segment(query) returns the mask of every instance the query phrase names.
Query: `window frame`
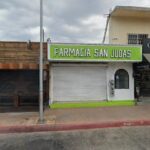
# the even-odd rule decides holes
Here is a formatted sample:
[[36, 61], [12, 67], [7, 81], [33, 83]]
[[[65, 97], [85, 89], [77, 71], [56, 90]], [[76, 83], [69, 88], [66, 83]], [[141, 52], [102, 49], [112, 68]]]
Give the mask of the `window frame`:
[[[136, 33], [128, 33], [127, 36], [127, 43], [130, 44], [136, 44], [134, 45], [138, 44], [142, 45], [143, 43], [143, 39], [145, 39], [149, 37], [149, 35], [144, 33], [140, 34]], [[129, 38], [130, 36], [130, 40]], [[132, 38], [131, 39], [131, 37], [132, 37]], [[135, 37], [135, 38], [134, 39], [134, 37]], [[132, 41], [132, 42], [131, 43], [131, 41]], [[134, 42], [133, 43], [133, 41], [134, 41]]]
[[[127, 70], [123, 69], [117, 69], [114, 75], [114, 77], [115, 89], [129, 89], [129, 82], [130, 78], [129, 80], [129, 74]], [[125, 75], [124, 78], [123, 83], [122, 81], [123, 84], [121, 85], [121, 81], [120, 80], [116, 80], [116, 76], [119, 75], [117, 74], [121, 72], [119, 71], [124, 71], [124, 73], [126, 73], [126, 77]], [[126, 80], [125, 77], [126, 79], [127, 77], [127, 83], [125, 83], [124, 79], [125, 80]], [[125, 85], [126, 85], [128, 86], [126, 88]], [[118, 82], [120, 83], [117, 83]], [[123, 86], [123, 85], [124, 85], [124, 86]]]

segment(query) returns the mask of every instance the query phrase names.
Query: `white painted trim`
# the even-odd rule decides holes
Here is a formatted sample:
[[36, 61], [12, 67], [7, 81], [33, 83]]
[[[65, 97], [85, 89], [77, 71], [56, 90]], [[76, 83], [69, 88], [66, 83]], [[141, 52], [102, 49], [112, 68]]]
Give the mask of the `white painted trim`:
[[53, 68], [51, 64], [49, 70], [50, 68], [50, 82], [49, 80], [50, 84], [49, 97], [49, 104], [53, 103]]

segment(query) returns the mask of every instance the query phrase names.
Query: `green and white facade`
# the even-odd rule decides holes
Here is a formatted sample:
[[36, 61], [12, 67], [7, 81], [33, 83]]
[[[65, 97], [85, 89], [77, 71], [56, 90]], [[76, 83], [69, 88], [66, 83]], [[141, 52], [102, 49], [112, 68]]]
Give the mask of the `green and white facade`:
[[[86, 44], [66, 44], [52, 43], [48, 43], [48, 56], [50, 73], [49, 82], [49, 104], [52, 108], [79, 107], [97, 107], [101, 106], [124, 105], [129, 105], [134, 104], [134, 87], [133, 68], [132, 66], [133, 62], [138, 62], [142, 61], [142, 46], [112, 45]], [[127, 74], [127, 78], [123, 78], [121, 77], [124, 72]], [[125, 79], [127, 81], [121, 81]], [[118, 82], [122, 82], [121, 84]]]

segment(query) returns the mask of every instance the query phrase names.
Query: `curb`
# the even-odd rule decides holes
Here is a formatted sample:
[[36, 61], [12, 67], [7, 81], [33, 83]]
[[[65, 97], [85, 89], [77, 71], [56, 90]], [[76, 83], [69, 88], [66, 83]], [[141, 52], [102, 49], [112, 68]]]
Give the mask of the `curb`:
[[131, 121], [124, 121], [110, 122], [94, 123], [76, 124], [61, 124], [49, 125], [45, 124], [41, 125], [25, 125], [7, 126], [0, 126], [0, 134], [7, 133], [21, 133], [36, 132], [53, 131], [60, 131], [75, 130], [88, 129], [105, 128], [123, 127], [132, 126], [149, 126], [150, 124], [150, 120], [135, 120]]

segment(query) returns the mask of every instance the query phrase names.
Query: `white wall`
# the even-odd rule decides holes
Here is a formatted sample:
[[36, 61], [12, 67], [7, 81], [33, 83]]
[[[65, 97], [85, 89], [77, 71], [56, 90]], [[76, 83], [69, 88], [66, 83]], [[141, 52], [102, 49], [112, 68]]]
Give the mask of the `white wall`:
[[[106, 74], [107, 78], [106, 76], [107, 92], [107, 97], [106, 99], [111, 101], [116, 100], [134, 100], [134, 83], [133, 72], [132, 63], [128, 62], [111, 62], [109, 63], [104, 65], [107, 69], [106, 68], [107, 72]], [[113, 96], [112, 97], [110, 93], [109, 82], [110, 80], [114, 80], [114, 78], [115, 72], [119, 69], [124, 69], [128, 72], [129, 76], [129, 89], [115, 89], [115, 95]], [[50, 92], [49, 96], [50, 94], [50, 102], [48, 103], [52, 103], [53, 97], [53, 91], [54, 89], [53, 84], [53, 80], [54, 76], [52, 66], [50, 66], [50, 91], [48, 92]], [[85, 66], [87, 65], [89, 68], [89, 66], [93, 67], [93, 65], [87, 64], [81, 64], [83, 65], [79, 64], [82, 66], [82, 65]], [[101, 67], [101, 64], [95, 64], [95, 66], [97, 66]], [[59, 66], [63, 66], [65, 64], [56, 64]], [[67, 65], [71, 66], [69, 65], [76, 66], [76, 64], [72, 65], [74, 64], [69, 64]]]
[[[109, 63], [107, 73], [107, 83], [108, 87], [107, 90], [108, 100], [134, 100], [134, 80], [133, 76], [132, 63], [118, 62], [114, 63]], [[114, 80], [114, 78], [115, 72], [119, 69], [124, 69], [128, 72], [129, 76], [129, 89], [115, 89], [115, 93], [114, 96], [111, 96], [110, 92], [109, 83], [110, 80]]]

